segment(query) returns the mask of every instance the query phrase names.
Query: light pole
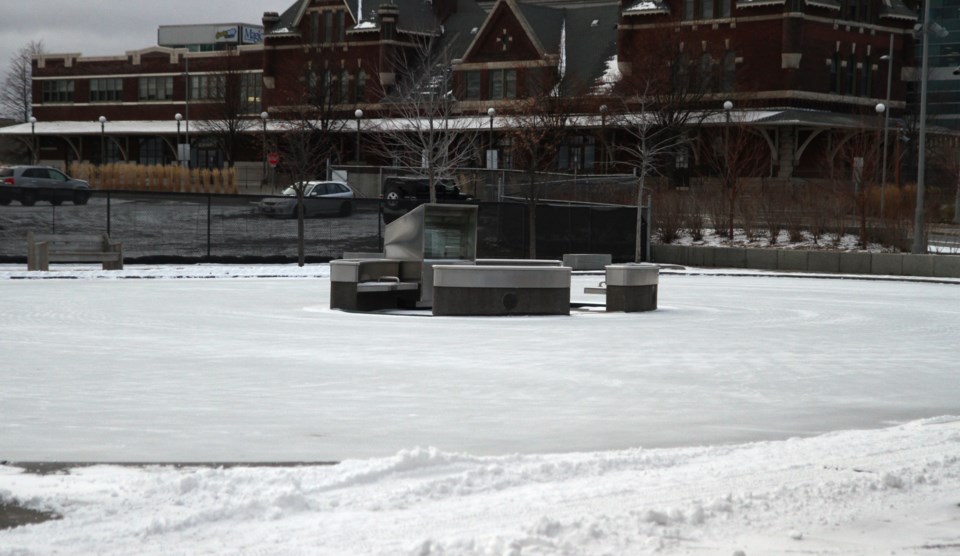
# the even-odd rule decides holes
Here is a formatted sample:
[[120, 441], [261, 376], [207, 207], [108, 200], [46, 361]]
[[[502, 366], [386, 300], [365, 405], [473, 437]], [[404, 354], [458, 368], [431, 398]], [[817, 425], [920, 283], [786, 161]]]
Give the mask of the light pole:
[[32, 162], [35, 166], [38, 162], [37, 146], [35, 132], [35, 125], [37, 121], [36, 117], [31, 116], [29, 121], [31, 125], [31, 146]]
[[929, 62], [929, 36], [932, 32], [939, 38], [945, 37], [948, 33], [943, 27], [930, 21], [931, 2], [927, 1], [924, 5], [924, 15], [922, 24], [915, 26], [915, 32], [921, 33], [922, 37], [920, 114], [919, 118], [918, 167], [914, 232], [912, 254], [925, 254], [927, 250], [926, 242], [924, 236], [924, 204], [925, 182], [926, 131], [928, 80]]
[[726, 124], [725, 127], [724, 147], [725, 153], [725, 161], [726, 171], [729, 172], [729, 167], [730, 163], [729, 158], [729, 133], [731, 121], [731, 115], [730, 113], [733, 107], [732, 101], [728, 100], [723, 103]]
[[356, 119], [357, 126], [356, 127], [356, 160], [358, 164], [360, 161], [360, 144], [361, 120], [363, 116], [363, 110], [359, 108], [355, 110], [354, 115]]
[[180, 140], [181, 122], [183, 118], [182, 114], [176, 113], [174, 117], [176, 121], [177, 126], [176, 147], [176, 157], [177, 165], [180, 166], [182, 165], [180, 155]]
[[[878, 116], [884, 116], [884, 122], [886, 122], [887, 105], [883, 103], [876, 103], [875, 110]], [[882, 143], [879, 136], [880, 132], [880, 128], [878, 125], [877, 136], [877, 143], [879, 147], [884, 149], [884, 161], [881, 163], [885, 170], [885, 141], [886, 130], [884, 126], [884, 140]], [[884, 191], [882, 180], [881, 182], [881, 201], [880, 212], [881, 218], [883, 217], [884, 207], [883, 195]], [[885, 171], [883, 173], [883, 179], [885, 179]]]
[[266, 185], [268, 172], [267, 167], [267, 122], [269, 118], [268, 112], [263, 111], [259, 114], [262, 122], [262, 143], [263, 141], [262, 173], [261, 186]]
[[100, 122], [101, 128], [100, 154], [100, 166], [103, 166], [105, 159], [105, 123], [107, 122], [107, 118], [104, 116], [100, 116], [98, 121]]
[[494, 118], [496, 114], [496, 109], [493, 107], [489, 107], [487, 111], [489, 118], [490, 131], [488, 156], [487, 157], [487, 165], [489, 169], [494, 169], [494, 154], [495, 150], [494, 143]]
[[723, 107], [725, 115], [724, 142], [724, 187], [728, 189], [729, 203], [730, 202], [728, 228], [729, 240], [733, 243], [734, 235], [733, 227], [734, 225], [734, 219], [733, 212], [735, 200], [734, 179], [731, 174], [730, 161], [729, 137], [731, 121], [731, 111], [733, 107], [732, 101], [728, 100], [723, 102]]
[[603, 173], [607, 173], [609, 171], [608, 150], [606, 147], [606, 141], [605, 128], [606, 116], [608, 109], [607, 105], [603, 103], [599, 108], [601, 116], [601, 146], [603, 149], [604, 154], [603, 158], [605, 163]]
[[885, 60], [888, 66], [886, 96], [884, 115], [883, 129], [881, 179], [881, 185], [880, 214], [882, 219], [885, 213], [885, 190], [887, 159], [888, 128], [889, 118], [889, 110], [891, 94], [892, 73], [893, 63], [893, 51], [894, 37], [891, 32], [889, 40], [889, 53], [880, 57], [881, 60]]

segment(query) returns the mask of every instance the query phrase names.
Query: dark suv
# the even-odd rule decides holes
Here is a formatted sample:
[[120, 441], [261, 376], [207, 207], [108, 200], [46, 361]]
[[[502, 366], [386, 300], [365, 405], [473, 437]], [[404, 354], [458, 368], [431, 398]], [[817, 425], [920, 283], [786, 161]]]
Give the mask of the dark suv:
[[25, 206], [32, 206], [38, 201], [47, 201], [54, 205], [58, 205], [65, 201], [71, 201], [77, 205], [86, 204], [92, 193], [89, 184], [85, 181], [71, 178], [55, 168], [43, 166], [14, 166], [0, 169], [0, 205], [7, 205], [15, 199]]
[[[423, 177], [386, 177], [383, 186], [383, 209], [384, 221], [388, 223], [393, 221], [420, 204], [430, 202], [429, 178]], [[471, 198], [463, 193], [452, 179], [438, 179], [434, 181], [437, 203], [465, 202]]]

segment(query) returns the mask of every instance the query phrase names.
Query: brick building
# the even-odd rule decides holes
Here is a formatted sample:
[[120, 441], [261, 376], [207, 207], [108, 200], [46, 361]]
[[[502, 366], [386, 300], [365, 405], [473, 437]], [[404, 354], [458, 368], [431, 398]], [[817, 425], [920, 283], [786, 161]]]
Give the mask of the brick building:
[[[39, 123], [9, 127], [2, 133], [39, 136], [40, 159], [52, 164], [80, 160], [100, 161], [100, 140], [107, 138], [106, 161], [173, 162], [180, 137], [174, 114], [183, 114], [182, 127], [190, 126], [191, 163], [203, 166], [233, 162], [255, 169], [261, 162], [259, 112], [268, 111], [271, 128], [321, 90], [330, 112], [345, 122], [339, 150], [342, 160], [359, 159], [352, 142], [354, 111], [361, 108], [365, 120], [384, 122], [394, 116], [398, 87], [405, 77], [425, 70], [421, 54], [425, 42], [449, 55], [444, 70], [456, 100], [456, 116], [473, 127], [494, 109], [499, 136], [518, 101], [547, 92], [575, 97], [577, 113], [556, 163], [557, 170], [591, 172], [628, 169], [612, 146], [630, 138], [617, 128], [617, 116], [637, 110], [637, 92], [643, 90], [662, 96], [680, 88], [685, 106], [702, 112], [690, 152], [677, 156], [688, 173], [709, 173], [700, 159], [734, 112], [766, 146], [764, 176], [775, 178], [815, 177], [823, 172], [821, 158], [835, 155], [840, 144], [877, 127], [876, 105], [888, 98], [887, 77], [890, 71], [889, 108], [894, 118], [905, 109], [906, 76], [913, 74], [914, 44], [910, 31], [918, 18], [899, 0], [625, 0], [588, 4], [558, 0], [531, 2], [498, 0], [491, 5], [469, 0], [297, 0], [284, 12], [263, 14], [263, 44], [210, 52], [190, 52], [185, 48], [152, 47], [109, 58], [88, 58], [75, 54], [48, 54], [34, 60], [34, 113]], [[227, 155], [208, 121], [225, 119], [222, 97], [225, 81], [237, 81], [230, 95], [241, 102], [231, 113], [241, 121], [234, 155]], [[508, 162], [509, 142], [491, 138], [492, 144]], [[367, 163], [388, 163], [365, 156]]]

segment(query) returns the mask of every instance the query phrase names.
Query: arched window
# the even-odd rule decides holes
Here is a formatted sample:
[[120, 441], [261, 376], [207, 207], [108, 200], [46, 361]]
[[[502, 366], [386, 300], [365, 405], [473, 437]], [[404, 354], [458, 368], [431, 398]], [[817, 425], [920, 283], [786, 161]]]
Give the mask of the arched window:
[[709, 53], [704, 53], [700, 59], [698, 70], [698, 80], [699, 90], [702, 92], [711, 92], [714, 88], [714, 82], [713, 75], [714, 61]]
[[736, 74], [736, 54], [732, 51], [728, 51], [724, 54], [721, 81], [721, 90], [724, 92], [732, 92], [735, 90]]

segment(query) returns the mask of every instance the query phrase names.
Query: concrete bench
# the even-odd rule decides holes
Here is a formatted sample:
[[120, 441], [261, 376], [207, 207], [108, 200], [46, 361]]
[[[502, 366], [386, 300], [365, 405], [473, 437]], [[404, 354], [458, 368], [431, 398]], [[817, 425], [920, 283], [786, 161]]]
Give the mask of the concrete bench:
[[539, 266], [558, 267], [563, 266], [560, 260], [548, 259], [476, 259], [475, 264], [479, 266]]
[[563, 254], [563, 266], [567, 266], [576, 271], [587, 270], [603, 270], [606, 265], [612, 264], [612, 255], [608, 254]]
[[553, 315], [569, 315], [570, 305], [571, 270], [567, 267], [539, 266], [515, 266], [436, 265], [434, 269], [434, 283], [433, 314], [437, 316]]
[[331, 308], [349, 311], [370, 311], [401, 308], [413, 308], [419, 298], [420, 284], [409, 276], [403, 275], [410, 272], [402, 261], [386, 259], [352, 259], [330, 261], [331, 281], [330, 304]]
[[657, 306], [657, 300], [659, 273], [659, 265], [647, 263], [626, 263], [628, 264], [607, 265], [605, 269], [605, 279], [596, 287], [584, 287], [584, 293], [602, 295], [606, 296], [606, 311], [611, 312], [637, 312], [655, 310]]
[[27, 248], [28, 270], [37, 270], [48, 271], [50, 262], [74, 262], [78, 263], [101, 262], [103, 270], [122, 270], [123, 264], [122, 242], [110, 240], [107, 234], [36, 234], [28, 231], [27, 238]]

